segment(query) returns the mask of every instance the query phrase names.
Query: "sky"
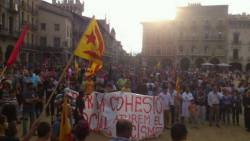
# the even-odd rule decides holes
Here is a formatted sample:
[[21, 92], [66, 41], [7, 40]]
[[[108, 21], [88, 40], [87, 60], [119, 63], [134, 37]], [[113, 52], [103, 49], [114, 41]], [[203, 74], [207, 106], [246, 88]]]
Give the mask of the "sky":
[[[80, 0], [85, 2], [85, 9], [82, 16], [87, 16], [92, 17], [94, 14], [97, 19], [103, 19], [106, 17], [108, 22], [110, 26], [114, 28], [116, 32], [116, 36], [117, 40], [121, 41], [124, 49], [129, 53], [137, 54], [141, 52], [142, 44], [142, 22], [147, 21], [153, 21], [170, 19], [174, 19], [175, 15], [175, 11], [176, 7], [181, 6], [185, 6], [189, 3], [199, 2], [203, 5], [219, 5], [224, 4], [229, 5], [229, 13], [238, 14], [243, 12], [250, 13], [250, 9], [249, 4], [250, 0]], [[53, 0], [44, 0], [50, 2]]]

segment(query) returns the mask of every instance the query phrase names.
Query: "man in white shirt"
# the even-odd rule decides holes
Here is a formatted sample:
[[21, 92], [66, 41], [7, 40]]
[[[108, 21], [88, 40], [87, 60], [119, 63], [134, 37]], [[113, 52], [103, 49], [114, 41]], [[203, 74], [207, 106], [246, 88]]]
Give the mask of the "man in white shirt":
[[151, 80], [147, 83], [146, 84], [147, 89], [147, 93], [149, 96], [153, 96], [154, 94], [155, 85]]
[[170, 105], [170, 96], [168, 92], [167, 93], [167, 89], [166, 86], [163, 86], [162, 91], [159, 95], [161, 98], [163, 103], [164, 115], [164, 127], [165, 129], [169, 129], [169, 121]]
[[172, 126], [175, 122], [176, 120], [175, 110], [177, 101], [176, 93], [175, 90], [174, 90], [172, 85], [170, 83], [168, 86], [168, 91], [170, 98], [170, 107], [171, 121]]
[[183, 93], [181, 97], [182, 101], [182, 107], [181, 112], [182, 122], [185, 123], [185, 121], [189, 118], [190, 114], [189, 113], [189, 108], [188, 110], [191, 100], [195, 99], [194, 98], [193, 95], [190, 91], [189, 88], [186, 88], [186, 89]]
[[216, 125], [218, 128], [219, 126], [219, 108], [220, 98], [218, 93], [218, 89], [214, 87], [212, 91], [210, 91], [208, 95], [208, 99], [206, 100], [208, 100], [209, 112], [209, 119], [210, 125], [211, 127], [214, 121]]

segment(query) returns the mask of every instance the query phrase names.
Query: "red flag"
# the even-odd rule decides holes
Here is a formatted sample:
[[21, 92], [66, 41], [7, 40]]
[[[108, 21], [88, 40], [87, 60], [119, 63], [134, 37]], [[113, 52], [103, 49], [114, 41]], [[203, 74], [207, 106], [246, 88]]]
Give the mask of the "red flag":
[[15, 46], [12, 51], [6, 63], [6, 66], [9, 67], [14, 63], [19, 53], [19, 48], [23, 41], [28, 30], [28, 25], [24, 25], [23, 29], [22, 30], [21, 34], [18, 39], [18, 40], [15, 45]]

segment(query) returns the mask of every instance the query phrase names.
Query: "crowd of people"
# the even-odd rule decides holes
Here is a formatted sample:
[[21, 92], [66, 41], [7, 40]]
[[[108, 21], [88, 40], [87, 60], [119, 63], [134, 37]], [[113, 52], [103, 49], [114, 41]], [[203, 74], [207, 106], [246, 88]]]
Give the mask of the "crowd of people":
[[[250, 75], [244, 72], [224, 70], [225, 71], [210, 70], [203, 71], [196, 69], [182, 71], [178, 69], [168, 69], [150, 68], [131, 69], [121, 65], [116, 65], [99, 71], [93, 79], [95, 86], [94, 90], [100, 92], [124, 91], [139, 94], [162, 97], [162, 101], [164, 109], [164, 127], [167, 129], [176, 123], [190, 124], [193, 127], [198, 127], [207, 123], [211, 126], [231, 125], [240, 126], [240, 115], [244, 113], [245, 125], [246, 129], [250, 132]], [[82, 113], [84, 109], [84, 92], [86, 80], [84, 77], [84, 67], [76, 74], [73, 67], [68, 69], [65, 79], [59, 83], [58, 79], [62, 69], [48, 68], [32, 69], [20, 68], [12, 69], [1, 79], [0, 92], [0, 136], [4, 137], [9, 135], [13, 136], [18, 134], [23, 136], [27, 135], [32, 127], [33, 123], [40, 115], [46, 109], [46, 115], [50, 120], [49, 127], [44, 122], [41, 126], [42, 130], [46, 128], [52, 128], [45, 131], [51, 131], [51, 136], [53, 140], [58, 140], [60, 125], [60, 116], [63, 100], [60, 100], [61, 94], [65, 93], [65, 88], [70, 88], [80, 93], [74, 102], [71, 103], [71, 112], [70, 117], [72, 126], [77, 126], [78, 123], [83, 120]], [[53, 94], [51, 101], [48, 101], [52, 93], [57, 85], [55, 96]], [[16, 126], [20, 125], [22, 133], [17, 133]], [[49, 102], [48, 108], [43, 109], [46, 102]]]

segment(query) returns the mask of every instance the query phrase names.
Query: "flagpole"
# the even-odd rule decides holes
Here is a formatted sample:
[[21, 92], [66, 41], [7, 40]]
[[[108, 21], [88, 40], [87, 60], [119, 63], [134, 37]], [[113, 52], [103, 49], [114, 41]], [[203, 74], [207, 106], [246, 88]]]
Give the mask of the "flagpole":
[[44, 114], [53, 96], [53, 94], [54, 96], [59, 85], [63, 79], [67, 70], [67, 69], [70, 65], [74, 57], [74, 54], [72, 53], [69, 60], [66, 65], [64, 69], [63, 70], [63, 71], [60, 76], [57, 84], [54, 88], [54, 89], [51, 94], [45, 106], [41, 115], [40, 116]]
[[7, 66], [5, 66], [2, 71], [0, 77], [1, 79], [3, 77], [7, 69]]

